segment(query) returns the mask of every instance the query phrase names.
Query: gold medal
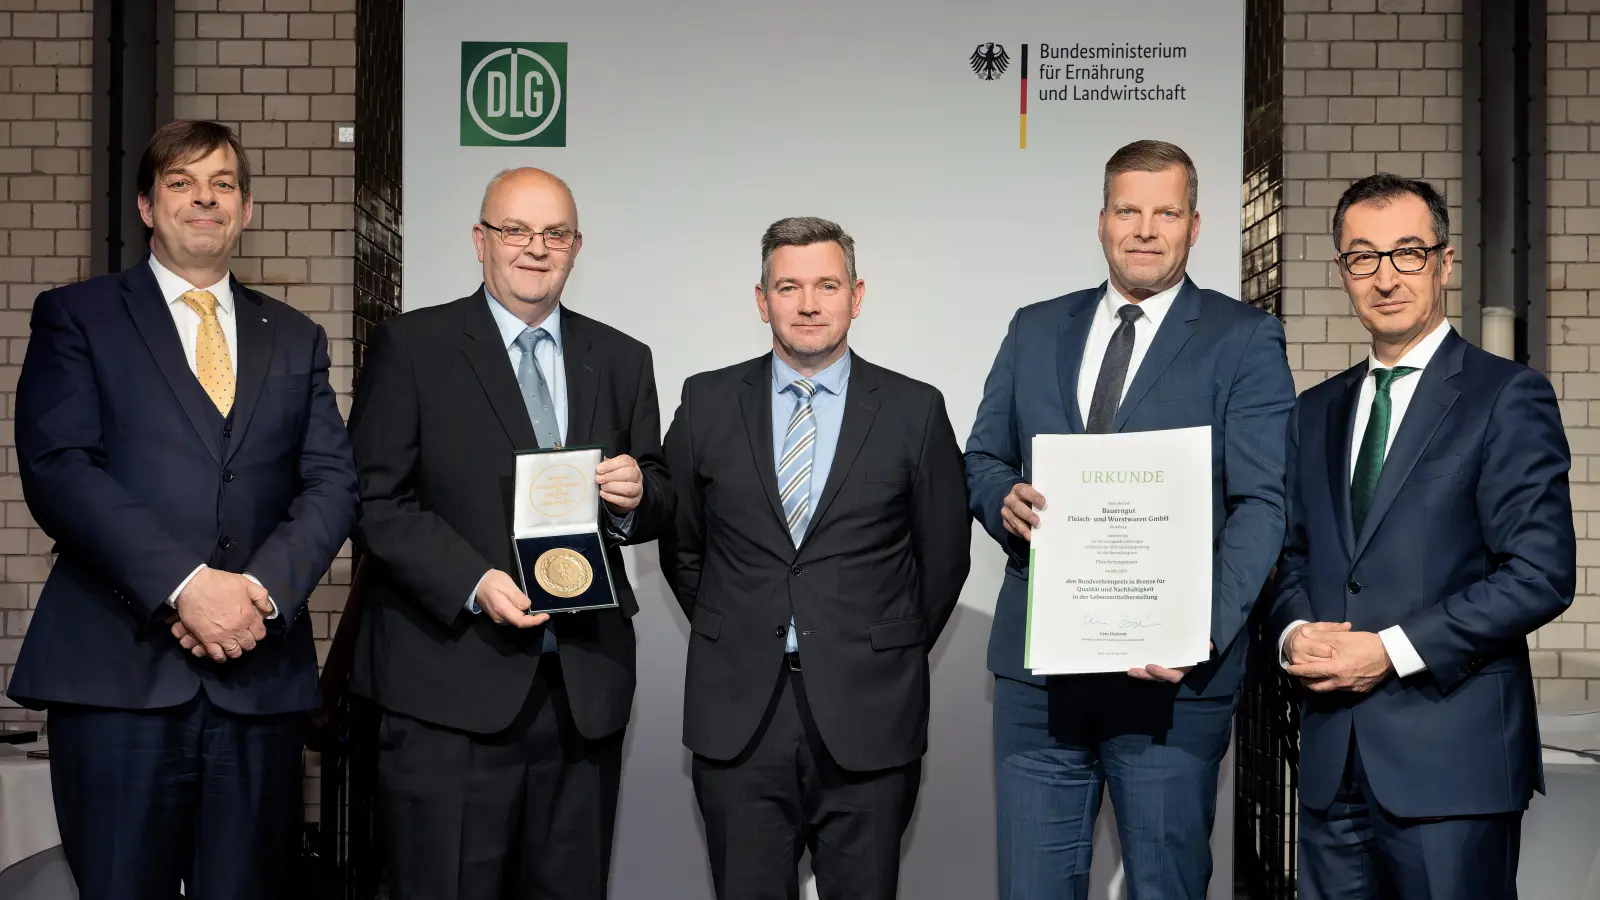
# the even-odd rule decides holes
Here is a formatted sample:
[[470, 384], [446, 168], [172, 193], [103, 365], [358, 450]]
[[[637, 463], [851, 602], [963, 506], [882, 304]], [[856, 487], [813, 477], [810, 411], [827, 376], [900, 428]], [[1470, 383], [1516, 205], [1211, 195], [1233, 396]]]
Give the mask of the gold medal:
[[569, 548], [556, 548], [543, 552], [536, 562], [534, 569], [535, 578], [540, 587], [550, 595], [562, 598], [570, 598], [583, 594], [593, 584], [593, 569], [584, 556]]

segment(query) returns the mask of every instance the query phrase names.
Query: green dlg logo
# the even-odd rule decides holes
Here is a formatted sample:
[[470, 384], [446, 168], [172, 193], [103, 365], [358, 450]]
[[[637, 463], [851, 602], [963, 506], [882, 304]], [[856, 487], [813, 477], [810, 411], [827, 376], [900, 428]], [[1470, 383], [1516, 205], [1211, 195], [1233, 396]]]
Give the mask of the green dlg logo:
[[462, 42], [461, 146], [566, 146], [566, 113], [563, 101], [566, 87], [567, 43]]

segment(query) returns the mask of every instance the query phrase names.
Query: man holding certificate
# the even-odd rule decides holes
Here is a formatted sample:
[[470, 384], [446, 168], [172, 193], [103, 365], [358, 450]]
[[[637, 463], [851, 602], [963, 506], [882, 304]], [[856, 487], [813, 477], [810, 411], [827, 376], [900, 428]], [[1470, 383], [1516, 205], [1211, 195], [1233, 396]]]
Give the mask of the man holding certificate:
[[755, 290], [756, 307], [773, 332], [773, 350], [755, 359], [688, 379], [665, 445], [680, 499], [675, 531], [661, 540], [662, 568], [690, 623], [684, 727], [718, 900], [791, 900], [798, 897], [800, 848], [808, 847], [822, 900], [892, 900], [896, 895], [902, 834], [910, 821], [927, 743], [930, 651], [953, 611], [968, 569], [971, 534], [958, 445], [938, 389], [866, 362], [846, 346], [850, 323], [860, 311], [865, 286], [855, 273], [854, 241], [836, 224], [810, 217], [780, 220], [762, 236], [762, 280]]
[[1565, 611], [1573, 599], [1577, 560], [1569, 480], [1570, 455], [1554, 390], [1539, 372], [1473, 347], [1445, 319], [1445, 290], [1453, 263], [1446, 200], [1428, 183], [1380, 173], [1352, 184], [1335, 208], [1333, 236], [1343, 288], [1372, 339], [1369, 359], [1301, 395], [1289, 431], [1288, 528], [1271, 617], [1288, 672], [1305, 686], [1300, 741], [1299, 896], [1308, 900], [1495, 900], [1515, 896], [1521, 819], [1535, 790], [1544, 790], [1534, 688], [1526, 636]]
[[1209, 846], [1219, 763], [1225, 752], [1247, 650], [1246, 620], [1276, 558], [1283, 534], [1283, 431], [1295, 395], [1277, 319], [1186, 279], [1186, 262], [1199, 233], [1197, 173], [1184, 150], [1160, 141], [1138, 141], [1117, 151], [1106, 165], [1099, 233], [1111, 275], [1107, 284], [1022, 308], [1015, 314], [988, 378], [965, 455], [971, 510], [1009, 558], [990, 639], [989, 666], [995, 677], [994, 716], [1001, 900], [1086, 897], [1093, 829], [1104, 783], [1115, 807], [1131, 900], [1203, 900], [1212, 868]]
[[390, 319], [374, 330], [350, 423], [364, 502], [357, 532], [368, 588], [351, 684], [385, 710], [379, 740], [379, 781], [390, 896], [404, 900], [492, 900], [512, 896], [605, 898], [623, 741], [636, 680], [632, 618], [637, 609], [618, 545], [651, 541], [671, 522], [675, 501], [660, 452], [658, 412], [650, 350], [644, 344], [560, 305], [561, 293], [583, 242], [574, 201], [564, 182], [537, 169], [503, 171], [489, 183], [472, 235], [482, 267], [483, 287], [467, 298]]

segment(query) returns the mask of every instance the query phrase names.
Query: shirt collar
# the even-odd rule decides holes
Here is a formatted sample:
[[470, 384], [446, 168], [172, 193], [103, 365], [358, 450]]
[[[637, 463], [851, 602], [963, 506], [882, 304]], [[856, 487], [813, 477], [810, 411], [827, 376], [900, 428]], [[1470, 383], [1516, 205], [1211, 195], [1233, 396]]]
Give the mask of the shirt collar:
[[[1177, 284], [1138, 303], [1143, 315], [1155, 328], [1159, 328], [1164, 317], [1186, 282], [1181, 279]], [[1101, 299], [1101, 315], [1114, 321], [1121, 306], [1131, 302], [1118, 291], [1108, 282]]]
[[[1397, 361], [1396, 366], [1404, 366], [1420, 370], [1425, 369], [1444, 341], [1453, 329], [1446, 318], [1416, 345], [1409, 350]], [[1367, 364], [1367, 372], [1371, 373], [1377, 369], [1388, 368], [1380, 363], [1370, 349]]]
[[[529, 326], [514, 315], [493, 297], [485, 286], [484, 293], [492, 315], [502, 337], [504, 347], [508, 352], [515, 341]], [[561, 316], [561, 305], [558, 303], [544, 321], [535, 327], [544, 329], [550, 334], [555, 350], [559, 353], [562, 349]]]
[[184, 279], [163, 265], [152, 252], [148, 257], [149, 265], [154, 275], [165, 302], [169, 305], [179, 302], [182, 295], [190, 290], [206, 290], [216, 298], [218, 309], [231, 314], [233, 309], [233, 300], [230, 277], [226, 275], [218, 282], [210, 287], [200, 288], [190, 284]]
[[[835, 395], [842, 395], [847, 384], [851, 365], [852, 353], [847, 350], [839, 359], [817, 374], [809, 377], [810, 381], [820, 389]], [[806, 377], [798, 373], [777, 355], [772, 353], [772, 371], [774, 392], [781, 393], [789, 384]]]

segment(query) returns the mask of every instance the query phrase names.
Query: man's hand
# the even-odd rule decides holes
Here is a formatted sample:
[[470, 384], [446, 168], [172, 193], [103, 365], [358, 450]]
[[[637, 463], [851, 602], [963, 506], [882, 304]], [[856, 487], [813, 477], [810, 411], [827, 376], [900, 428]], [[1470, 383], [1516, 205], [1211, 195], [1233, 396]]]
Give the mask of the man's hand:
[[271, 600], [269, 591], [263, 586], [246, 577], [251, 602], [264, 619], [273, 615], [276, 610]]
[[596, 481], [599, 486], [600, 495], [612, 512], [618, 515], [624, 515], [639, 506], [643, 495], [643, 482], [642, 473], [636, 461], [630, 455], [624, 454], [619, 456], [603, 460], [596, 468]]
[[1305, 687], [1316, 692], [1328, 692], [1342, 690], [1360, 693], [1369, 692], [1382, 683], [1393, 670], [1393, 665], [1378, 634], [1370, 632], [1354, 632], [1322, 631], [1316, 636], [1334, 651], [1330, 658], [1315, 658], [1304, 664], [1290, 666], [1287, 671], [1291, 675], [1300, 679]]
[[[1152, 664], [1141, 668], [1135, 668], [1128, 671], [1129, 676], [1140, 680], [1151, 681], [1162, 681], [1175, 684], [1181, 681], [1194, 667], [1193, 665], [1170, 669], [1157, 665]], [[1214, 642], [1208, 642], [1211, 650], [1215, 652]]]
[[241, 575], [217, 570], [206, 567], [194, 576], [177, 599], [177, 621], [173, 626], [173, 633], [184, 647], [197, 656], [208, 656], [218, 663], [237, 658], [254, 647], [266, 634], [263, 618], [254, 603], [255, 592], [264, 597], [266, 592]]
[[549, 620], [549, 614], [526, 615], [532, 603], [508, 574], [499, 570], [491, 570], [481, 580], [476, 593], [477, 604], [490, 619], [497, 624], [509, 624], [517, 628], [529, 628], [542, 625]]
[[[178, 615], [174, 614], [166, 620], [175, 638], [179, 640], [180, 646], [197, 656], [209, 655], [207, 651], [196, 638], [188, 632]], [[264, 620], [273, 614], [275, 610], [266, 589], [247, 578], [251, 601]]]
[[1290, 666], [1302, 666], [1325, 661], [1334, 657], [1334, 649], [1327, 636], [1334, 633], [1349, 633], [1352, 627], [1350, 623], [1317, 622], [1304, 624], [1293, 630], [1285, 641], [1283, 647], [1284, 655]]
[[1021, 483], [1015, 485], [1003, 501], [1002, 514], [1003, 524], [1007, 531], [1025, 540], [1031, 540], [1032, 529], [1039, 525], [1040, 519], [1035, 510], [1045, 509], [1045, 498], [1030, 485]]

